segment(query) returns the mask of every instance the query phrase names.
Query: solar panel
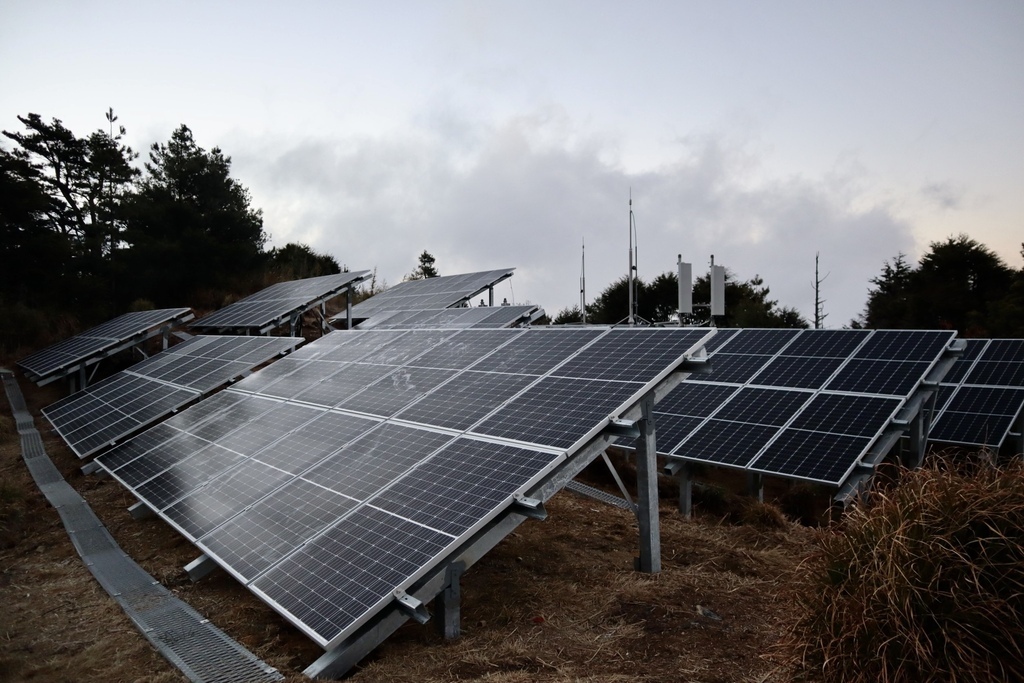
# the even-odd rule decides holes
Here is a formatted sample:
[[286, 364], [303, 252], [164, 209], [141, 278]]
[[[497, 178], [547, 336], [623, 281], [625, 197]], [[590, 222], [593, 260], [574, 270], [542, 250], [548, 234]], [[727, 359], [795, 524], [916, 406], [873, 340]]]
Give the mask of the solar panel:
[[215, 331], [228, 331], [265, 333], [290, 321], [293, 317], [345, 292], [369, 275], [371, 271], [356, 271], [277, 283], [210, 314], [192, 323], [191, 328]]
[[[379, 315], [405, 311], [419, 311], [452, 308], [470, 300], [475, 296], [512, 276], [514, 268], [502, 269], [422, 279], [402, 282], [361, 302], [352, 308], [352, 317], [357, 320], [365, 320]], [[330, 320], [335, 323], [345, 316], [340, 314]]]
[[[917, 389], [953, 339], [953, 332], [842, 330], [738, 330], [711, 355], [711, 372], [689, 377], [656, 405], [658, 429], [672, 435], [672, 441], [658, 437], [659, 451], [671, 457], [837, 486], [841, 485], [902, 406]], [[687, 432], [675, 423], [681, 419], [693, 431]]]
[[168, 415], [173, 411], [249, 372], [254, 367], [296, 347], [303, 340], [296, 338], [213, 337], [200, 336], [188, 340], [44, 408], [43, 413], [76, 454], [84, 458]]
[[98, 362], [103, 358], [160, 334], [166, 329], [182, 324], [193, 317], [189, 308], [176, 308], [134, 312], [127, 313], [65, 340], [45, 348], [24, 358], [18, 363], [31, 381], [43, 385]]
[[930, 432], [930, 441], [971, 447], [997, 449], [1002, 447], [1011, 432], [1020, 430], [1015, 426], [1024, 408], [1024, 339], [968, 340], [964, 353], [944, 379], [937, 404], [938, 413]]
[[[292, 354], [287, 372], [273, 372], [272, 382], [258, 380], [263, 371], [215, 396], [217, 408], [203, 410], [204, 401], [160, 425], [160, 439], [144, 433], [98, 457], [98, 463], [220, 564], [322, 646], [333, 647], [394, 600], [394, 594], [438, 566], [454, 550], [599, 434], [614, 415], [620, 415], [657, 386], [710, 332], [706, 330], [559, 329], [334, 332]], [[287, 399], [272, 393], [276, 386], [291, 381]]]
[[504, 305], [495, 307], [451, 308], [404, 311], [383, 311], [357, 325], [357, 329], [372, 329], [377, 330], [390, 329], [453, 328], [500, 328], [513, 327], [539, 319], [545, 312], [536, 305]]

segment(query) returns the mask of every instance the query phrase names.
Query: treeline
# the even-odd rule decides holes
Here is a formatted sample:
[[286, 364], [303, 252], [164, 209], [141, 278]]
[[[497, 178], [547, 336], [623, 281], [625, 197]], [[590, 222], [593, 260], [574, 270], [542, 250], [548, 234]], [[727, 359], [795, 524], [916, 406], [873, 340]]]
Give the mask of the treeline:
[[[989, 248], [963, 234], [933, 243], [915, 266], [909, 264], [904, 254], [900, 253], [884, 264], [880, 275], [872, 279], [865, 310], [860, 317], [850, 322], [851, 326], [881, 329], [944, 329], [957, 330], [961, 336], [981, 338], [1024, 337], [1024, 269], [1014, 270]], [[1024, 257], [1024, 243], [1020, 254]]]
[[37, 113], [18, 118], [23, 129], [2, 132], [6, 142], [0, 149], [0, 323], [0, 346], [34, 345], [69, 331], [54, 329], [54, 325], [81, 329], [131, 309], [190, 306], [202, 310], [218, 308], [231, 299], [279, 280], [341, 272], [336, 260], [298, 243], [268, 251], [261, 210], [253, 207], [249, 191], [231, 176], [231, 160], [217, 146], [208, 151], [197, 145], [189, 128], [182, 124], [165, 143], [153, 143], [141, 168], [137, 165], [138, 154], [123, 142], [125, 131], [111, 109], [106, 113], [107, 127], [80, 138], [56, 119], [46, 123]]

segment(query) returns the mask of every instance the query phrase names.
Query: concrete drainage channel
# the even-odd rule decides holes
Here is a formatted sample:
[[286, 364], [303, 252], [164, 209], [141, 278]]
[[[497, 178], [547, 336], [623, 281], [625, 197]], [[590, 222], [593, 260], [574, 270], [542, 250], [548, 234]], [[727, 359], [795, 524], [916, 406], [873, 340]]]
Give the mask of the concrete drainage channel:
[[83, 498], [64, 479], [46, 453], [42, 441], [13, 373], [0, 369], [2, 378], [21, 440], [23, 458], [35, 482], [50, 504], [57, 510], [74, 546], [97, 581], [121, 606], [137, 627], [162, 655], [194, 682], [251, 682], [278, 681], [284, 679], [279, 672], [257, 658], [165, 588], [123, 552]]

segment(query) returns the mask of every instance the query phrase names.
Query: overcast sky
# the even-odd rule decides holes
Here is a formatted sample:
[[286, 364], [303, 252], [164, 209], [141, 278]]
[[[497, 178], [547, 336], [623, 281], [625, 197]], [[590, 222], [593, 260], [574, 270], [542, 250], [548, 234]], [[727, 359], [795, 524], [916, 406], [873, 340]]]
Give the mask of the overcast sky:
[[827, 326], [840, 327], [862, 310], [870, 280], [897, 251], [916, 259], [932, 241], [967, 232], [1019, 269], [1024, 231], [1024, 1], [674, 2], [117, 2], [0, 0], [0, 129], [18, 130], [17, 114], [59, 118], [80, 137], [105, 126], [104, 111], [113, 106], [132, 146], [142, 152], [185, 122], [203, 148], [218, 146], [233, 159], [233, 175], [249, 189], [274, 246], [300, 240], [355, 269], [372, 269], [393, 285], [412, 269], [424, 248], [434, 254], [441, 274], [514, 266], [517, 274], [496, 295], [543, 305], [552, 314], [579, 301], [581, 242], [586, 241], [588, 299], [628, 270], [628, 196], [632, 193], [639, 245], [639, 274], [646, 279], [675, 268], [677, 253], [703, 273], [711, 254], [743, 281], [760, 273], [779, 302], [813, 316], [814, 257], [820, 252]]

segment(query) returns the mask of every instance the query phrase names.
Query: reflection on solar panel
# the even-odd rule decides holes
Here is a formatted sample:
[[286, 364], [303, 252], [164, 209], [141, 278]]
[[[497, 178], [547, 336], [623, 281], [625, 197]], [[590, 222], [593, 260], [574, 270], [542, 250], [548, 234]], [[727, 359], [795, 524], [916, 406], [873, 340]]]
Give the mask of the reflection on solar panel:
[[322, 303], [343, 293], [369, 275], [370, 271], [356, 271], [278, 283], [240, 300], [194, 322], [191, 327], [199, 329], [247, 332], [262, 334], [293, 321], [296, 317]]
[[127, 313], [73, 337], [53, 345], [31, 355], [17, 362], [30, 380], [41, 385], [71, 374], [108, 356], [160, 334], [167, 329], [185, 323], [193, 317], [189, 308], [177, 308]]
[[[745, 469], [752, 472], [806, 480], [840, 486], [951, 343], [955, 333], [935, 331], [799, 330], [739, 330], [722, 342], [716, 340], [710, 373], [690, 377], [656, 405], [659, 452], [679, 459]], [[689, 432], [674, 427], [682, 419], [693, 430]]]
[[501, 328], [514, 327], [534, 321], [544, 315], [544, 311], [535, 305], [507, 305], [494, 307], [454, 308], [402, 311], [385, 311], [356, 326], [359, 329], [408, 329], [431, 328]]
[[79, 458], [85, 458], [104, 447], [133, 433], [249, 371], [254, 367], [294, 348], [303, 341], [297, 338], [221, 337], [197, 336], [48, 406], [42, 411]]
[[[455, 307], [470, 300], [475, 296], [512, 276], [514, 268], [503, 269], [414, 280], [400, 283], [354, 306], [352, 310], [352, 317], [357, 320], [362, 320], [383, 314], [391, 315], [400, 312], [435, 310]], [[341, 320], [344, 316], [340, 314], [331, 319], [332, 323]]]
[[935, 442], [998, 450], [1006, 441], [1010, 433], [1020, 431], [1021, 414], [1024, 409], [1024, 339], [999, 339], [991, 340], [967, 339], [967, 348], [943, 382], [937, 407], [939, 412], [933, 422], [930, 439]]
[[621, 415], [660, 383], [711, 333], [704, 329], [531, 329], [511, 330], [435, 330], [335, 332], [97, 458], [97, 462], [243, 583], [325, 648], [331, 649], [394, 601], [394, 595], [439, 566], [479, 530], [510, 508], [516, 495], [529, 491], [598, 436], [614, 416]]

